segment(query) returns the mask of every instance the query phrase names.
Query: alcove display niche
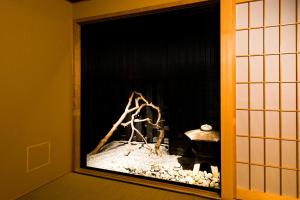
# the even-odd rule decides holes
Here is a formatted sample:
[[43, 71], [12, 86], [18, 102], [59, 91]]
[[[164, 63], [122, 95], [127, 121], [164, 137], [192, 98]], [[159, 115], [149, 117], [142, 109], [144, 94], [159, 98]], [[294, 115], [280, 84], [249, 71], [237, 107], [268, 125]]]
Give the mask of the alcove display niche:
[[218, 1], [211, 1], [130, 15], [107, 18], [94, 22], [80, 24], [80, 31], [81, 62], [80, 71], [80, 125], [77, 150], [78, 167], [82, 170], [92, 174], [99, 173], [100, 176], [149, 185], [163, 185], [168, 187], [205, 191], [215, 197], [219, 196], [221, 192], [221, 140], [222, 136], [221, 125], [220, 24], [220, 5]]

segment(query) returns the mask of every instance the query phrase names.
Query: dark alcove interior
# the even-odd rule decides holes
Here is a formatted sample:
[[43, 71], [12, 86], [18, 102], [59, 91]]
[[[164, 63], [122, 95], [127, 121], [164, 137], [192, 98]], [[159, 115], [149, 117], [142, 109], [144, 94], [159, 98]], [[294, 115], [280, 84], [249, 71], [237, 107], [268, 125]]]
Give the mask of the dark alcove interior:
[[[198, 129], [203, 124], [211, 124], [214, 130], [220, 131], [220, 35], [219, 4], [215, 2], [207, 5], [197, 5], [141, 15], [103, 21], [81, 25], [81, 57], [82, 61], [81, 80], [81, 163], [82, 167], [86, 167], [86, 156], [106, 134], [123, 113], [129, 97], [132, 91], [139, 91], [149, 100], [160, 107], [166, 132], [165, 138], [168, 138], [170, 154], [183, 155], [187, 157], [193, 157], [190, 140], [183, 133], [189, 130]], [[120, 140], [128, 140], [130, 131], [120, 126], [109, 141]], [[143, 125], [138, 128], [145, 134], [150, 142], [158, 135], [157, 131], [151, 130]], [[218, 143], [211, 152], [217, 157], [216, 163], [220, 168], [220, 149]], [[134, 140], [138, 141], [141, 139], [135, 136]], [[145, 111], [142, 115], [148, 115]]]

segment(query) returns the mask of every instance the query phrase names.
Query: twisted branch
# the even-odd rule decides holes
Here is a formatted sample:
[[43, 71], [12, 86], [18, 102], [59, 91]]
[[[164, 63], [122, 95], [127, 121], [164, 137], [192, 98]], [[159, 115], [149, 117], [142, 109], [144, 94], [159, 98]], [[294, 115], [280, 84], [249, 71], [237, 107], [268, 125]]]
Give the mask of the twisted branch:
[[[150, 125], [157, 129], [160, 129], [160, 134], [159, 139], [156, 144], [155, 147], [155, 152], [160, 155], [159, 149], [161, 141], [164, 136], [164, 131], [161, 131], [162, 129], [159, 124], [161, 120], [161, 113], [159, 107], [154, 105], [154, 104], [148, 102], [141, 93], [134, 91], [129, 98], [129, 99], [124, 112], [118, 120], [107, 134], [98, 144], [95, 148], [89, 155], [92, 155], [98, 153], [104, 145], [109, 139], [113, 134], [120, 124], [124, 127], [131, 126], [131, 133], [130, 137], [128, 141], [129, 146], [129, 150], [128, 155], [130, 152], [131, 142], [135, 133], [136, 133], [140, 136], [141, 136], [146, 145], [152, 150], [152, 148], [147, 144], [147, 140], [145, 138], [135, 126], [135, 123], [147, 122]], [[139, 114], [141, 110], [146, 107], [150, 107], [157, 112], [157, 118], [155, 122], [154, 124], [150, 118], [141, 119], [137, 118], [136, 118]], [[127, 122], [123, 123], [121, 122], [125, 119], [128, 114], [133, 113], [131, 112], [135, 112], [131, 115], [131, 120]], [[133, 100], [134, 96], [136, 96], [134, 100], [134, 107], [130, 108]], [[141, 106], [140, 102], [142, 102]]]

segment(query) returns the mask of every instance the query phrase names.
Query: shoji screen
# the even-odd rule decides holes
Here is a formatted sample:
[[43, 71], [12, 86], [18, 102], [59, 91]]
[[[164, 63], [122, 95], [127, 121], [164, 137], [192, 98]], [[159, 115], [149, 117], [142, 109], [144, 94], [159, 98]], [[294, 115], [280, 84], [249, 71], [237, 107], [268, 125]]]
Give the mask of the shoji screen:
[[299, 197], [300, 183], [299, 170], [300, 112], [299, 80], [300, 76], [299, 61], [300, 46], [299, 42], [300, 0], [263, 0], [236, 4], [236, 37], [237, 41], [236, 52], [236, 115], [237, 125], [236, 129], [237, 153], [237, 183], [239, 188], [295, 197]]

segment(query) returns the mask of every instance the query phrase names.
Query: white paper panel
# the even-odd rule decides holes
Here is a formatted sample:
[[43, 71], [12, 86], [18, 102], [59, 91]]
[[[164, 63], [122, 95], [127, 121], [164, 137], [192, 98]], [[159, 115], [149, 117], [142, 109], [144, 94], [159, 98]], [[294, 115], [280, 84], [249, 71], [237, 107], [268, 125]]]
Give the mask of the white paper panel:
[[240, 57], [236, 58], [236, 81], [239, 82], [248, 82], [248, 57]]
[[283, 140], [282, 143], [282, 166], [288, 168], [296, 168], [296, 142], [294, 141], [287, 141]]
[[263, 129], [264, 123], [263, 125], [264, 120], [263, 119], [263, 111], [250, 111], [250, 119], [251, 117], [250, 121], [251, 125], [250, 126], [250, 135], [253, 136], [263, 136]]
[[263, 56], [252, 56], [254, 57], [250, 57], [250, 81], [253, 82], [262, 82], [263, 80]]
[[[300, 54], [296, 55], [298, 56], [298, 81], [300, 81]], [[300, 33], [300, 28], [299, 31]], [[300, 36], [299, 39], [300, 41]], [[299, 14], [300, 14], [300, 13], [299, 12]]]
[[282, 109], [285, 110], [296, 110], [296, 84], [294, 83], [282, 83], [281, 88], [282, 86], [282, 93], [281, 97], [282, 101]]
[[268, 82], [275, 81], [279, 81], [279, 56], [277, 55], [273, 55], [271, 56], [267, 56], [265, 57], [266, 73], [266, 81]]
[[245, 31], [236, 31], [236, 55], [247, 55], [248, 53], [248, 30], [243, 30]]
[[250, 27], [262, 27], [263, 25], [263, 1], [258, 1], [254, 2], [250, 2]]
[[264, 190], [264, 170], [262, 166], [251, 166], [251, 190], [257, 191], [261, 191], [262, 193]]
[[279, 53], [279, 27], [270, 27], [265, 29], [265, 51], [267, 54], [274, 53]]
[[266, 140], [266, 164], [269, 165], [275, 166], [279, 166], [280, 149], [279, 148], [279, 140], [267, 139]]
[[296, 197], [296, 171], [288, 170], [283, 169], [282, 172], [282, 195], [286, 196], [295, 197]]
[[265, 9], [266, 13], [265, 16], [265, 20], [266, 26], [274, 25], [278, 25], [279, 23], [279, 0], [265, 0]]
[[296, 113], [294, 112], [282, 112], [281, 116], [282, 122], [282, 136], [283, 138], [296, 139]]
[[282, 11], [281, 18], [281, 24], [286, 24], [295, 23], [296, 21], [296, 1], [294, 0], [282, 0], [281, 3], [281, 13]]
[[239, 108], [248, 108], [248, 84], [237, 84], [236, 87], [236, 107]]
[[237, 161], [241, 161], [248, 162], [249, 160], [249, 149], [248, 138], [246, 137], [238, 137], [237, 135], [236, 139], [236, 143], [237, 151], [236, 150]]
[[278, 168], [274, 168], [266, 167], [266, 192], [278, 195], [280, 194], [280, 172]]
[[[298, 48], [297, 46], [298, 50], [296, 51], [300, 52], [300, 45], [299, 47], [300, 43], [300, 30], [299, 32], [300, 28], [300, 26], [298, 23], [297, 27], [298, 25], [298, 31], [297, 35], [298, 39], [297, 44], [298, 42]], [[298, 7], [300, 7], [299, 4]], [[299, 14], [300, 16], [300, 11]], [[299, 1], [299, 3], [300, 3], [300, 2]], [[300, 185], [300, 184], [299, 183], [299, 185]]]
[[[300, 142], [298, 142], [298, 169], [300, 169], [300, 147], [299, 149], [300, 145]], [[299, 172], [299, 174], [300, 174], [300, 173]], [[300, 179], [299, 178], [299, 180], [300, 180]], [[299, 190], [299, 192], [300, 192], [300, 191]]]
[[[298, 3], [297, 8], [298, 6], [297, 10], [298, 14], [298, 18], [297, 22], [300, 22], [300, 1], [298, 0]], [[299, 180], [300, 180], [300, 179], [299, 178]], [[299, 183], [299, 185], [300, 185], [300, 184]], [[300, 191], [300, 190], [299, 189], [299, 191]]]
[[263, 139], [257, 138], [251, 138], [250, 147], [251, 159], [251, 163], [262, 164], [264, 163], [264, 146]]
[[236, 168], [237, 166], [237, 186], [240, 188], [248, 189], [249, 187], [249, 166], [250, 165], [246, 164], [237, 163]]
[[238, 110], [236, 112], [236, 134], [241, 135], [248, 135], [248, 111]]
[[250, 49], [250, 54], [263, 54], [263, 29], [254, 29], [250, 30], [250, 44], [249, 51]]
[[[298, 117], [298, 139], [300, 139], [300, 112], [297, 113]], [[300, 150], [300, 145], [299, 148]], [[300, 155], [300, 154], [299, 153], [299, 155]], [[300, 160], [299, 159], [299, 161], [300, 161]], [[299, 162], [299, 164], [300, 164], [300, 163]], [[300, 165], [299, 166], [300, 168]]]
[[236, 7], [236, 27], [237, 29], [246, 28], [248, 27], [248, 3], [245, 3], [241, 4], [237, 4]]
[[290, 54], [286, 55], [282, 55], [281, 58], [282, 74], [281, 72], [282, 77], [281, 80], [284, 81], [296, 81], [296, 54]]
[[266, 136], [268, 137], [279, 138], [279, 112], [266, 111]]
[[250, 84], [250, 108], [255, 109], [263, 109], [263, 84]]
[[289, 25], [287, 26], [282, 26], [281, 29], [282, 38], [281, 47], [281, 52], [284, 53], [295, 53], [296, 51], [296, 26], [294, 25]]
[[266, 85], [265, 83], [266, 89], [265, 88], [266, 105], [266, 109], [270, 109], [274, 110], [279, 109], [279, 84], [277, 83], [267, 83]]

